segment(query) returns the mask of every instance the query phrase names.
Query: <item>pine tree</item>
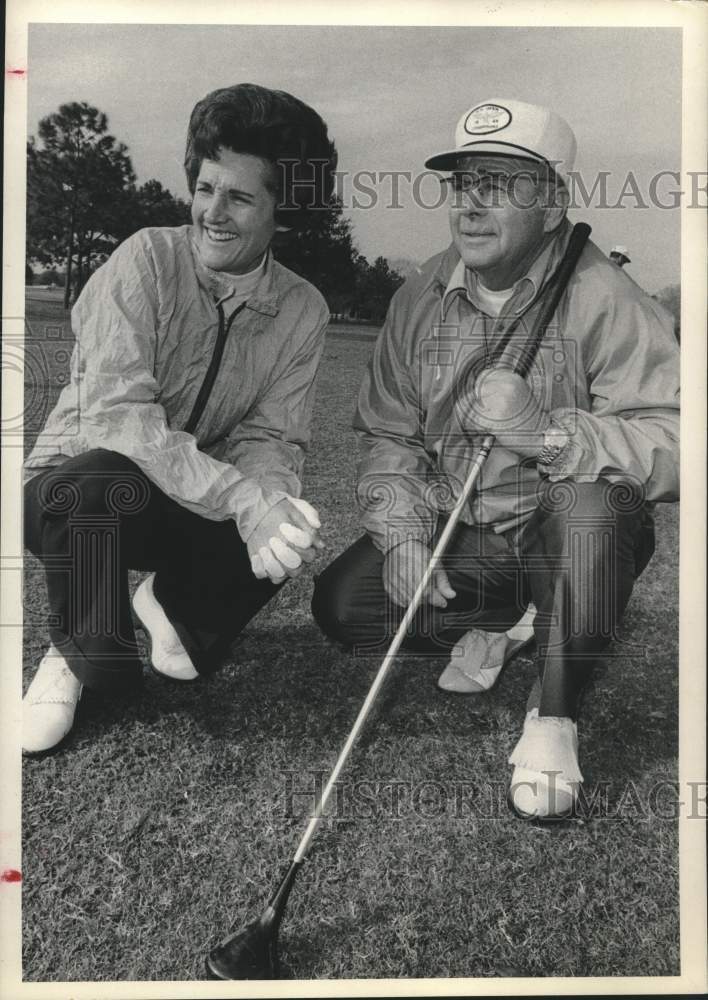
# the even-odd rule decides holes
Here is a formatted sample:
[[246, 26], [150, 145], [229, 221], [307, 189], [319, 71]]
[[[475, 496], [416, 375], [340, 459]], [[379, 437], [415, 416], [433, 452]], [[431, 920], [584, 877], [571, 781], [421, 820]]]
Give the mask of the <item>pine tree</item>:
[[38, 131], [40, 143], [32, 137], [28, 145], [28, 256], [44, 263], [62, 262], [66, 271], [64, 307], [68, 309], [73, 285], [82, 283], [84, 274], [97, 258], [105, 258], [118, 242], [135, 178], [126, 147], [107, 132], [107, 117], [83, 101], [60, 105], [59, 111], [41, 120]]
[[334, 198], [327, 210], [314, 213], [308, 227], [277, 236], [273, 250], [277, 260], [313, 284], [324, 296], [333, 312], [348, 311], [355, 299], [360, 257], [353, 243], [351, 221], [344, 216], [341, 201]]

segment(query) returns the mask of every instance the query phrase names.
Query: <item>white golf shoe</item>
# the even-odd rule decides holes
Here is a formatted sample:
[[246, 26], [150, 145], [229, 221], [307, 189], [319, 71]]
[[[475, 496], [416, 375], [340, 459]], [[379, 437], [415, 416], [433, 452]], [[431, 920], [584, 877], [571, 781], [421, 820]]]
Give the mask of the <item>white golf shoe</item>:
[[153, 588], [154, 574], [150, 574], [140, 585], [133, 596], [133, 608], [146, 630], [151, 640], [151, 662], [155, 671], [164, 677], [182, 682], [194, 681], [200, 676], [184, 647], [175, 628], [169, 620], [154, 594]]
[[538, 708], [527, 713], [521, 738], [508, 760], [514, 767], [509, 793], [510, 803], [515, 812], [524, 818], [552, 819], [566, 816], [573, 811], [579, 786], [583, 779], [579, 766], [577, 726], [569, 717], [538, 716]]
[[27, 756], [42, 755], [58, 747], [71, 731], [82, 689], [82, 685], [55, 647], [50, 646], [42, 661], [23, 699], [22, 708], [22, 751]]
[[479, 694], [489, 690], [493, 687], [505, 665], [534, 638], [533, 623], [536, 613], [535, 605], [530, 604], [522, 619], [505, 633], [495, 633], [477, 629], [468, 631], [453, 649], [450, 661], [438, 680], [438, 686], [449, 693]]
[[467, 632], [453, 649], [450, 661], [438, 679], [438, 686], [445, 691], [466, 694], [479, 694], [491, 689], [498, 679], [503, 668], [526, 643], [522, 641], [511, 640], [506, 633], [492, 633], [477, 629]]

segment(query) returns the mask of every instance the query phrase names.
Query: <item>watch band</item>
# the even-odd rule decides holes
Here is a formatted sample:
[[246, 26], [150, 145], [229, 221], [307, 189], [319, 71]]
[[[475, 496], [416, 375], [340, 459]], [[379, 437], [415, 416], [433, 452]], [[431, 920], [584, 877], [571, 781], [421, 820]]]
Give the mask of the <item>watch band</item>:
[[545, 465], [551, 465], [560, 455], [565, 450], [565, 445], [557, 444], [555, 445], [545, 445], [537, 457], [538, 464]]
[[547, 466], [553, 464], [565, 450], [569, 442], [570, 438], [568, 432], [557, 424], [552, 422], [544, 435], [544, 442], [543, 447], [537, 457], [538, 464]]

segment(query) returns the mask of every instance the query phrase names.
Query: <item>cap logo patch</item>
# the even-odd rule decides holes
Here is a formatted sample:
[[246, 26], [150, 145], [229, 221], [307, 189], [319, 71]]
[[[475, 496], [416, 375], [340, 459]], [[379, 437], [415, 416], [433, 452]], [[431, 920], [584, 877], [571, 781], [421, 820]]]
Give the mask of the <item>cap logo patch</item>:
[[492, 133], [500, 130], [508, 126], [512, 119], [511, 112], [502, 106], [491, 104], [485, 104], [474, 109], [467, 115], [464, 125], [465, 131], [469, 134], [475, 135]]

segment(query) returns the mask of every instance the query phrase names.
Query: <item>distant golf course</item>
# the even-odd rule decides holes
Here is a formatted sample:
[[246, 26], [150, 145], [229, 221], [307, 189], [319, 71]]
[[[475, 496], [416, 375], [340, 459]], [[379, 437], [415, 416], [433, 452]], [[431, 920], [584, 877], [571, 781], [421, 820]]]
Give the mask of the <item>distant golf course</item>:
[[[514, 660], [491, 693], [478, 697], [444, 694], [435, 684], [445, 661], [402, 656], [348, 769], [291, 898], [281, 933], [281, 957], [290, 978], [675, 976], [679, 974], [678, 823], [674, 815], [678, 774], [678, 505], [660, 505], [656, 512], [658, 550], [634, 592], [619, 635], [587, 696], [580, 726], [580, 763], [585, 777], [587, 808], [574, 820], [545, 825], [522, 823], [505, 806], [509, 754], [518, 739], [535, 668], [527, 655]], [[137, 700], [106, 703], [85, 692], [69, 745], [53, 757], [23, 762], [23, 914], [24, 978], [31, 981], [193, 980], [204, 977], [204, 955], [218, 939], [258, 914], [293, 853], [314, 802], [362, 703], [380, 660], [355, 656], [328, 643], [310, 618], [311, 575], [288, 584], [251, 624], [222, 671], [204, 684], [180, 689], [146, 672], [144, 694]], [[306, 468], [304, 496], [320, 510], [327, 547], [320, 568], [360, 534], [354, 501], [356, 440], [350, 427], [358, 386], [373, 344], [372, 328], [337, 326], [330, 331], [320, 371], [312, 447]], [[28, 289], [27, 449], [31, 445], [66, 375], [71, 336], [60, 298]], [[25, 561], [25, 687], [48, 643], [46, 590], [41, 565], [28, 554]]]

